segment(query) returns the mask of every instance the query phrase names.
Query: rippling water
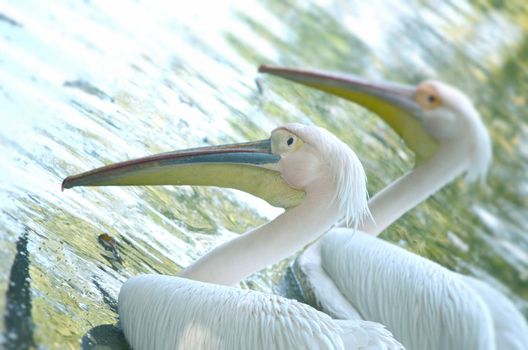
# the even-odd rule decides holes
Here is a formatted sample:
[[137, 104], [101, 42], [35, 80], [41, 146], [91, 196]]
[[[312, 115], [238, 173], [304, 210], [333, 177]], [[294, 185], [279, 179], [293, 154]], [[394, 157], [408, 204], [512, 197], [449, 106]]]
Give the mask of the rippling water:
[[[0, 257], [0, 309], [5, 311], [0, 326], [3, 344], [34, 345], [44, 348], [78, 348], [81, 337], [93, 326], [116, 323], [115, 303], [120, 285], [131, 275], [148, 272], [174, 274], [215, 245], [262, 223], [281, 211], [238, 191], [190, 187], [82, 188], [60, 192], [63, 177], [108, 163], [179, 148], [263, 138], [276, 126], [289, 121], [315, 123], [332, 131], [355, 149], [367, 169], [371, 194], [413, 166], [413, 156], [379, 118], [352, 104], [290, 83], [256, 74], [259, 62], [344, 71], [368, 77], [414, 83], [431, 76], [459, 86], [472, 97], [485, 120], [494, 142], [494, 161], [486, 185], [470, 185], [459, 179], [393, 225], [381, 236], [459, 272], [477, 276], [505, 292], [528, 316], [528, 160], [527, 90], [528, 86], [528, 5], [523, 1], [460, 1], [429, 5], [421, 1], [299, 1], [288, 5], [274, 0], [221, 2], [197, 1], [179, 6], [160, 1], [8, 2], [0, 0]], [[271, 291], [287, 261], [248, 278], [242, 287]]]

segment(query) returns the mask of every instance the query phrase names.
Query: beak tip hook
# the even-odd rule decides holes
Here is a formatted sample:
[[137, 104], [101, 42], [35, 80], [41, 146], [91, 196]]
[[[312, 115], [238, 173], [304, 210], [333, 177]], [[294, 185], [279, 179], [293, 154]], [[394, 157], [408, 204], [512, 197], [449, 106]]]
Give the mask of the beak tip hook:
[[70, 187], [68, 183], [69, 181], [69, 177], [68, 177], [64, 179], [61, 184], [61, 192], [64, 192], [65, 189], [69, 189]]

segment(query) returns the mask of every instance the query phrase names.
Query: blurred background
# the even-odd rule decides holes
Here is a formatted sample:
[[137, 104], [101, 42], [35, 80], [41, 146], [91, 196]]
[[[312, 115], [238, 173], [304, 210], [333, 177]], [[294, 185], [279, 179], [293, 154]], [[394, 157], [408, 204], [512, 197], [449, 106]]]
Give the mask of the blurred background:
[[[432, 77], [453, 84], [471, 96], [486, 123], [494, 144], [494, 159], [486, 184], [467, 184], [460, 178], [391, 226], [381, 237], [456, 271], [478, 277], [505, 293], [528, 317], [528, 95], [528, 4], [525, 0], [499, 1], [492, 0], [428, 2], [420, 1], [279, 1], [273, 0], [217, 1], [197, 0], [178, 5], [163, 1], [0, 1], [0, 311], [0, 344], [49, 349], [79, 349], [80, 339], [90, 328], [118, 321], [115, 309], [119, 287], [129, 276], [141, 273], [174, 274], [216, 245], [270, 219], [281, 212], [258, 199], [234, 190], [182, 187], [81, 188], [61, 192], [60, 183], [64, 177], [105, 164], [174, 149], [265, 138], [273, 128], [287, 122], [313, 123], [328, 129], [354, 148], [367, 170], [371, 195], [411, 168], [415, 157], [378, 117], [350, 103], [288, 82], [256, 74], [258, 64], [265, 63], [348, 72], [373, 79], [413, 83]], [[272, 292], [289, 260], [249, 277], [240, 287]]]

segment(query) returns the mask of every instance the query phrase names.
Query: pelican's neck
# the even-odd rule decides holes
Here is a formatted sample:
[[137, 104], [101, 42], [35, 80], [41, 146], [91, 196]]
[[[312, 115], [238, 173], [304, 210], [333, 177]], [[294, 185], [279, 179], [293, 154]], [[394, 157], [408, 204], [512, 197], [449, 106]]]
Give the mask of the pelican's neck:
[[416, 206], [451, 181], [460, 174], [467, 168], [468, 158], [463, 146], [454, 142], [440, 144], [436, 153], [427, 161], [393, 182], [374, 196], [369, 202], [369, 207], [374, 221], [371, 219], [365, 220], [359, 228], [362, 231], [377, 236], [386, 228], [408, 211]]
[[270, 222], [223, 244], [198, 260], [180, 273], [181, 277], [212, 283], [227, 285], [235, 284], [249, 275], [283, 259], [291, 255], [307, 244], [320, 236], [340, 217], [338, 207], [334, 199], [335, 188], [322, 185], [307, 189], [304, 201], [299, 205], [286, 211]]

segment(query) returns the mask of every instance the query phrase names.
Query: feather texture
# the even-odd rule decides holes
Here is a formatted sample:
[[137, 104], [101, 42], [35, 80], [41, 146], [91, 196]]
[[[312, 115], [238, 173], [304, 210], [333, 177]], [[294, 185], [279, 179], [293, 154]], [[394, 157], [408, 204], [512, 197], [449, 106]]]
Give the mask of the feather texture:
[[308, 144], [317, 147], [318, 154], [328, 173], [332, 175], [334, 183], [333, 192], [334, 190], [333, 202], [338, 203], [340, 212], [344, 215], [347, 225], [356, 226], [365, 219], [370, 217], [370, 213], [368, 207], [368, 193], [366, 189], [367, 178], [364, 169], [355, 153], [344, 143], [334, 135], [322, 128], [315, 126], [307, 126], [300, 124], [287, 124], [287, 128], [302, 138]]
[[[384, 324], [387, 328], [408, 350], [463, 349], [494, 349], [495, 339], [491, 315], [482, 298], [466, 285], [458, 275], [433, 262], [406, 251], [389, 243], [360, 232], [352, 234], [350, 230], [342, 229], [334, 229], [321, 239], [321, 259], [322, 267], [338, 289], [363, 318]], [[318, 283], [309, 276], [313, 288], [318, 288]], [[321, 289], [316, 294], [328, 293]]]
[[334, 321], [327, 315], [297, 301], [255, 291], [215, 285], [181, 278], [158, 275], [143, 275], [130, 278], [122, 287], [119, 296], [119, 307], [120, 323], [126, 337], [132, 347], [137, 350], [146, 349], [158, 350], [173, 349], [347, 349], [367, 350], [403, 349], [382, 326], [372, 322], [358, 321]]
[[521, 313], [517, 309], [513, 303], [504, 295], [489, 285], [472, 277], [460, 275], [465, 283], [468, 285], [483, 299], [492, 315], [496, 341], [496, 348], [502, 350], [528, 350], [528, 324]]

